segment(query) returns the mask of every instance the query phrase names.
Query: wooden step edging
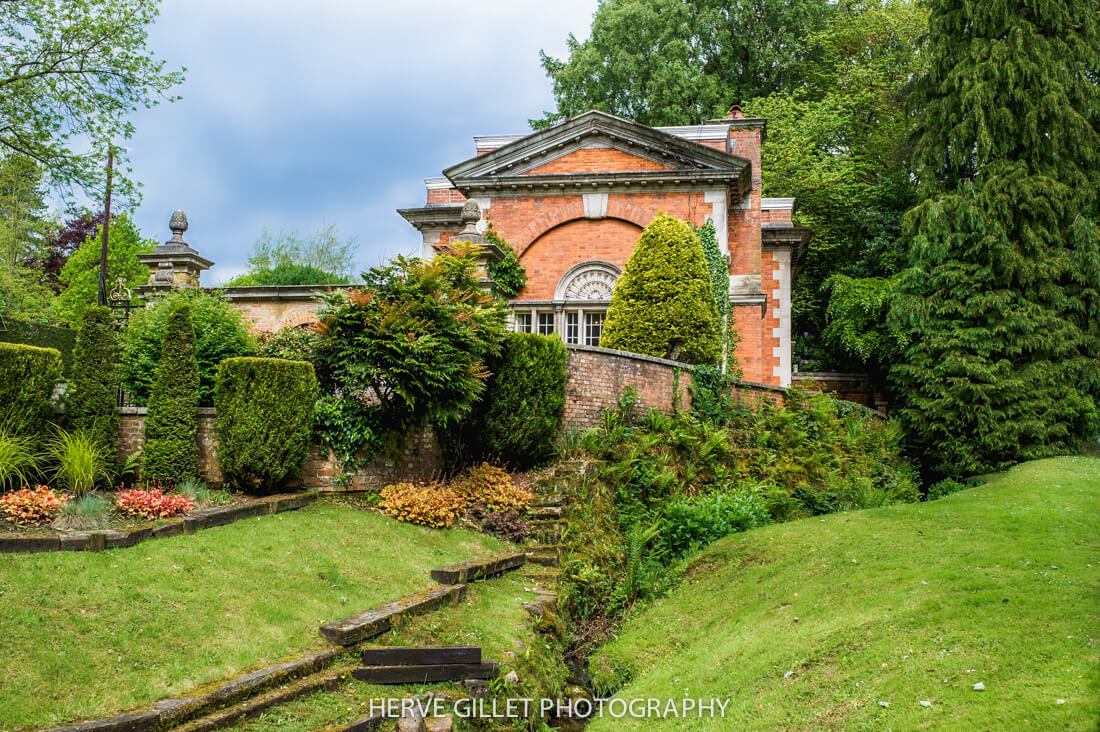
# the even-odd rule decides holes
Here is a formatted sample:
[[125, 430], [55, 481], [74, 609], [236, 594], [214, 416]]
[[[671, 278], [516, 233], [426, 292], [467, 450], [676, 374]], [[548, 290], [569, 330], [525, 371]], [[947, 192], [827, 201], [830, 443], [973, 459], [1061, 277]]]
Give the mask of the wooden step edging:
[[458, 585], [494, 576], [510, 570], [518, 568], [524, 565], [526, 561], [526, 555], [523, 551], [501, 557], [466, 561], [431, 570], [431, 578], [443, 585]]
[[108, 549], [130, 547], [150, 539], [165, 538], [182, 534], [192, 534], [199, 530], [224, 525], [243, 519], [280, 513], [301, 508], [315, 501], [317, 496], [314, 492], [271, 496], [246, 503], [212, 507], [199, 510], [190, 515], [175, 519], [158, 526], [148, 526], [126, 531], [110, 530], [75, 531], [52, 535], [0, 534], [0, 553], [31, 553], [55, 551], [102, 551]]
[[339, 646], [351, 646], [382, 634], [403, 624], [404, 618], [421, 615], [449, 604], [455, 604], [465, 598], [466, 584], [440, 586], [419, 592], [358, 615], [321, 626], [319, 631], [326, 640]]
[[499, 664], [494, 661], [484, 661], [479, 663], [384, 666], [366, 666], [357, 668], [352, 671], [352, 677], [363, 682], [382, 685], [411, 683], [415, 684], [472, 679], [493, 679], [499, 674]]
[[331, 648], [309, 654], [299, 659], [269, 666], [233, 679], [205, 694], [194, 696], [161, 700], [144, 709], [103, 719], [81, 722], [61, 727], [52, 728], [46, 732], [147, 732], [175, 727], [220, 708], [239, 702], [267, 689], [322, 671], [333, 663], [343, 650], [338, 648]]
[[361, 649], [361, 661], [364, 666], [399, 666], [453, 664], [476, 664], [482, 662], [482, 652], [479, 646], [430, 646], [408, 647], [365, 647]]

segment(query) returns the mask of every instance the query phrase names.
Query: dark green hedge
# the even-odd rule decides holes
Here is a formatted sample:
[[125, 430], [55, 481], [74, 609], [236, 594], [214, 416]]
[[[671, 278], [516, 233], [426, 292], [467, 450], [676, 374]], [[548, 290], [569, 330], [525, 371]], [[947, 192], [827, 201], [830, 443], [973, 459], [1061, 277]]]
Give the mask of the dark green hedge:
[[22, 344], [54, 349], [59, 352], [64, 373], [68, 374], [72, 364], [77, 332], [68, 328], [35, 323], [8, 318], [0, 318], [0, 342]]
[[551, 457], [565, 399], [567, 350], [558, 337], [519, 333], [510, 333], [505, 336], [502, 351], [498, 361], [490, 366], [493, 373], [487, 385], [479, 412], [476, 440], [480, 442], [487, 457], [496, 458], [514, 467], [525, 468], [538, 464]]
[[144, 428], [144, 445], [142, 459], [142, 478], [172, 484], [198, 475], [198, 453], [197, 440], [199, 393], [199, 378], [195, 347], [195, 336], [188, 305], [182, 304], [174, 308], [168, 317], [161, 353], [148, 403], [148, 410]]
[[74, 360], [69, 380], [67, 410], [72, 427], [83, 430], [113, 452], [116, 446], [119, 423], [117, 404], [120, 378], [119, 369], [120, 347], [110, 308], [96, 306], [85, 309], [73, 356]]
[[282, 483], [298, 474], [310, 443], [314, 405], [320, 393], [313, 366], [307, 362], [268, 358], [238, 357], [223, 360], [219, 365], [216, 378], [215, 405], [217, 416], [218, 461], [227, 482], [252, 492], [274, 492]]
[[20, 344], [0, 343], [0, 428], [17, 434], [39, 436], [45, 433], [53, 413], [52, 394], [61, 377], [62, 363], [60, 353], [55, 349]]

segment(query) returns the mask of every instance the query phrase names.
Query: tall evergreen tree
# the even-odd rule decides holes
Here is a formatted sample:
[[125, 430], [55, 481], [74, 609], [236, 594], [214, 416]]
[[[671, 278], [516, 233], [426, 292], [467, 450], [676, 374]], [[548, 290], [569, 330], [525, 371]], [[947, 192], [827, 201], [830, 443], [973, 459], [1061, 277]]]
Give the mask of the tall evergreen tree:
[[1092, 0], [932, 0], [929, 33], [930, 69], [917, 83], [914, 98], [918, 119], [913, 153], [927, 198], [907, 214], [904, 225], [911, 264], [890, 313], [896, 328], [908, 331], [911, 345], [891, 373], [903, 401], [900, 413], [914, 440], [942, 473], [964, 475], [998, 469], [1014, 462], [1063, 451], [1096, 430], [1100, 372], [1100, 233], [1097, 229], [1098, 80], [1100, 69], [1100, 2]]
[[172, 484], [198, 475], [197, 430], [198, 426], [199, 380], [195, 348], [195, 337], [189, 307], [185, 304], [176, 307], [169, 316], [164, 335], [164, 341], [148, 405], [148, 412], [144, 428], [143, 479]]
[[114, 452], [119, 424], [117, 404], [120, 377], [119, 369], [120, 353], [119, 342], [110, 308], [96, 306], [85, 309], [74, 351], [72, 372], [69, 382], [69, 415], [73, 426], [90, 434], [102, 445]]

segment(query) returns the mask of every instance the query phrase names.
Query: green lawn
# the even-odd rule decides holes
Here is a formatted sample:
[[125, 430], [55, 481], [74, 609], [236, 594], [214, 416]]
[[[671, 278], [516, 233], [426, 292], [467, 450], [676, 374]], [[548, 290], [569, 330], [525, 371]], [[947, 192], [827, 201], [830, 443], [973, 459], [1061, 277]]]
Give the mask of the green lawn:
[[931, 503], [861, 511], [770, 526], [723, 540], [701, 556], [682, 587], [626, 623], [619, 636], [592, 658], [593, 675], [608, 686], [626, 681], [621, 697], [728, 697], [726, 719], [629, 721], [603, 718], [588, 730], [655, 729], [1097, 729], [1100, 718], [1100, 459], [1080, 457], [1036, 461], [992, 477], [983, 485]]
[[[528, 590], [534, 583], [519, 572], [510, 572], [498, 578], [470, 583], [465, 602], [414, 619], [406, 626], [376, 639], [372, 643], [389, 646], [406, 645], [480, 645], [486, 660], [504, 661], [503, 651], [516, 651], [514, 639], [521, 638], [531, 644], [530, 631], [517, 628], [527, 617], [521, 606], [536, 596]], [[374, 686], [350, 679], [334, 692], [314, 694], [271, 709], [262, 715], [231, 728], [228, 732], [300, 732], [338, 725], [346, 725], [366, 715], [371, 700], [437, 691], [447, 686], [437, 685]], [[461, 686], [453, 685], [454, 690], [461, 690]]]
[[322, 623], [355, 614], [431, 584], [427, 571], [433, 567], [502, 551], [501, 541], [461, 530], [438, 531], [396, 522], [378, 514], [320, 502], [299, 511], [251, 519], [197, 533], [101, 553], [0, 554], [0, 650], [4, 666], [0, 678], [0, 729], [49, 726], [109, 714], [188, 691], [325, 645], [316, 628]]

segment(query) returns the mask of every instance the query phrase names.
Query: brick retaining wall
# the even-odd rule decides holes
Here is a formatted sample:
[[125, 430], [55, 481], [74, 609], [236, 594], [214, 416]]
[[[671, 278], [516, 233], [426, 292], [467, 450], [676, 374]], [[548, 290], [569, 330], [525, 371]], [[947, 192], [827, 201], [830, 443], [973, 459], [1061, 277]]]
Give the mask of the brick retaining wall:
[[[674, 361], [596, 347], [570, 345], [568, 349], [566, 394], [562, 425], [570, 429], [582, 429], [598, 425], [601, 413], [614, 407], [622, 391], [629, 385], [637, 389], [639, 409], [655, 408], [670, 413], [677, 404], [684, 409], [690, 408], [691, 366]], [[312, 446], [305, 459], [300, 477], [286, 487], [325, 491], [353, 490], [377, 487], [400, 480], [424, 480], [442, 472], [444, 464], [437, 436], [427, 427], [350, 474], [345, 483], [338, 479], [342, 470], [336, 458], [318, 445]], [[200, 412], [198, 433], [200, 477], [209, 483], [218, 484], [223, 478], [216, 459], [215, 414], [213, 408], [202, 408]], [[118, 455], [123, 458], [142, 448], [146, 409], [142, 407], [121, 407]], [[779, 403], [786, 389], [752, 382], [740, 382], [735, 391], [742, 401], [755, 406], [764, 402]]]
[[860, 373], [834, 372], [802, 372], [793, 374], [793, 383], [831, 394], [836, 398], [861, 404], [877, 411], [884, 415], [887, 413], [888, 401], [882, 392], [877, 391], [869, 375]]

